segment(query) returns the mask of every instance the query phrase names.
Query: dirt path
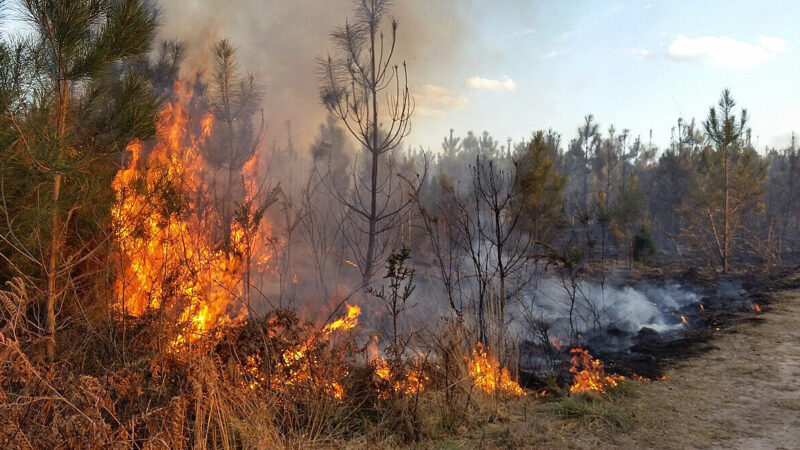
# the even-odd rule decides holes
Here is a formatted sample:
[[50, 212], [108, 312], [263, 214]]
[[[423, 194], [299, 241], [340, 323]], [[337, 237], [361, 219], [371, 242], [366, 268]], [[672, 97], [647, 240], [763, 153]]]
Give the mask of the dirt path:
[[685, 363], [669, 372], [668, 382], [650, 384], [639, 389], [640, 395], [632, 403], [634, 421], [614, 444], [635, 447], [642, 445], [671, 448], [738, 448], [747, 449], [800, 448], [800, 290], [778, 294], [782, 297], [759, 316], [761, 323], [747, 323], [725, 332], [712, 343], [718, 348]]
[[553, 416], [552, 407], [535, 400], [529, 400], [524, 417], [513, 411], [505, 421], [489, 425], [459, 438], [420, 446], [424, 448], [592, 448], [640, 448], [800, 449], [800, 290], [778, 293], [776, 301], [751, 320], [721, 332], [711, 343], [715, 349], [679, 364], [667, 372], [669, 380], [650, 383], [633, 383], [634, 396], [607, 401], [609, 410], [623, 419], [619, 428], [579, 419], [561, 419]]

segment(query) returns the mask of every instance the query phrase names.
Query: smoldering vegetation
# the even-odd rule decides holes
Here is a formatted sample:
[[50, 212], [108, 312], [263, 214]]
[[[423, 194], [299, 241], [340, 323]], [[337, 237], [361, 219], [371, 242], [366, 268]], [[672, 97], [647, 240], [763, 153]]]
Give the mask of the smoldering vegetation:
[[[416, 110], [408, 79], [434, 69], [425, 42], [440, 34], [417, 12], [418, 2], [359, 1], [348, 20], [329, 24], [331, 2], [240, 2], [241, 8], [222, 8], [221, 2], [164, 4], [162, 17], [141, 0], [53, 2], [23, 1], [16, 4], [32, 34], [5, 37], [0, 48], [0, 143], [0, 258], [0, 410], [2, 447], [86, 446], [267, 448], [276, 446], [367, 445], [375, 439], [391, 447], [462, 430], [495, 419], [502, 409], [535, 391], [554, 397], [589, 391], [603, 393], [623, 382], [586, 351], [636, 358], [645, 344], [677, 342], [694, 329], [724, 326], [725, 313], [758, 307], [736, 280], [769, 275], [794, 263], [798, 238], [797, 149], [754, 149], [747, 118], [727, 90], [701, 121], [679, 119], [669, 146], [664, 149], [613, 125], [604, 130], [590, 114], [571, 137], [544, 129], [519, 142], [498, 140], [488, 132], [446, 133], [439, 148], [423, 149], [407, 145]], [[305, 27], [261, 35], [252, 30], [292, 24], [302, 14]], [[269, 10], [267, 25], [252, 23], [252, 10]], [[202, 18], [214, 18], [206, 28], [193, 25]], [[662, 375], [654, 364], [646, 377]]]

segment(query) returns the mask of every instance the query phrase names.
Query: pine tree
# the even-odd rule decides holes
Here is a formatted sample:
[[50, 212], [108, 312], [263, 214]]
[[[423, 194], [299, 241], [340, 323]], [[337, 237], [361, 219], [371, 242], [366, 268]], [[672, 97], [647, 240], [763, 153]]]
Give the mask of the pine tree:
[[[20, 188], [16, 203], [5, 211], [7, 215], [30, 214], [32, 232], [37, 242], [15, 240], [14, 250], [28, 259], [37, 254], [35, 265], [46, 282], [45, 294], [46, 354], [48, 361], [54, 361], [56, 345], [56, 306], [71, 286], [63, 282], [91, 253], [91, 247], [81, 235], [90, 221], [98, 222], [109, 193], [108, 184], [115, 168], [115, 160], [130, 140], [154, 133], [156, 109], [150, 86], [132, 66], [135, 59], [149, 50], [156, 23], [154, 12], [142, 0], [22, 0], [21, 7], [35, 34], [26, 42], [31, 55], [23, 69], [32, 82], [21, 87], [20, 104], [3, 111], [6, 121], [13, 124], [14, 139], [4, 163], [13, 166], [13, 179], [29, 185]], [[47, 204], [30, 213], [29, 205], [39, 205], [46, 195]], [[35, 245], [41, 252], [30, 251]]]
[[698, 153], [695, 177], [695, 188], [690, 191], [688, 197], [688, 212], [693, 224], [694, 236], [699, 243], [710, 242], [709, 249], [717, 258], [724, 274], [729, 272], [735, 246], [736, 233], [740, 230], [745, 215], [761, 202], [766, 169], [755, 151], [742, 137], [746, 134], [747, 114], [743, 108], [738, 119], [734, 112], [735, 102], [729, 91], [725, 89], [716, 108], [711, 106], [707, 120], [703, 123], [709, 144]]

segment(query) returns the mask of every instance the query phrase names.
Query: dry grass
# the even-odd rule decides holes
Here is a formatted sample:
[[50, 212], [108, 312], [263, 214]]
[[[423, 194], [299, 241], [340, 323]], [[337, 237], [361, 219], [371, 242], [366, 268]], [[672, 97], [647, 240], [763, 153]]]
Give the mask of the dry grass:
[[669, 380], [649, 383], [629, 382], [622, 384], [623, 390], [606, 396], [565, 397], [552, 400], [528, 398], [515, 407], [526, 412], [515, 411], [506, 422], [482, 426], [454, 438], [417, 444], [415, 448], [491, 449], [510, 448], [631, 448], [796, 448], [800, 440], [800, 389], [796, 380], [800, 369], [800, 354], [796, 351], [800, 338], [800, 292], [782, 292], [765, 314], [759, 315], [760, 321], [750, 321], [728, 332], [721, 332], [714, 342], [716, 349], [700, 357], [681, 363], [668, 372]]
[[[556, 385], [546, 397], [511, 398], [485, 393], [473, 385], [465, 359], [470, 353], [473, 338], [457, 323], [444, 324], [435, 336], [423, 336], [423, 357], [395, 362], [396, 379], [380, 380], [355, 340], [346, 337], [309, 341], [318, 331], [289, 312], [278, 311], [261, 321], [229, 331], [211, 346], [196, 342], [185, 352], [161, 352], [146, 318], [126, 326], [125, 358], [118, 358], [121, 328], [117, 322], [104, 323], [102, 331], [63, 343], [63, 358], [53, 367], [44, 366], [39, 328], [25, 317], [27, 295], [23, 285], [13, 285], [1, 294], [3, 319], [0, 347], [0, 444], [5, 448], [90, 447], [192, 448], [406, 448], [418, 449], [495, 448], [596, 448], [789, 447], [800, 440], [800, 391], [796, 382], [800, 361], [795, 345], [800, 338], [800, 293], [784, 294], [785, 301], [774, 303], [760, 318], [723, 333], [715, 341], [717, 349], [673, 368], [666, 382], [625, 382], [605, 395], [565, 395]], [[295, 376], [304, 366], [281, 364], [281, 354], [311, 342], [306, 361], [313, 361], [313, 370], [302, 377]], [[429, 380], [424, 389], [402, 393], [388, 387], [420, 366]], [[341, 383], [342, 399], [332, 398], [329, 384], [332, 376]], [[247, 356], [258, 355], [257, 372], [248, 370]], [[81, 328], [64, 331], [79, 337]]]
[[[49, 367], [43, 361], [40, 329], [26, 318], [27, 295], [22, 284], [1, 293], [0, 352], [0, 448], [97, 447], [183, 448], [342, 448], [399, 447], [461, 433], [488, 423], [509, 422], [513, 409], [500, 394], [486, 394], [473, 385], [466, 360], [474, 340], [459, 323], [445, 324], [442, 331], [418, 347], [425, 355], [391, 361], [392, 376], [387, 379], [376, 376], [376, 363], [368, 361], [364, 347], [357, 346], [355, 336], [343, 332], [332, 337], [287, 311], [276, 311], [263, 318], [177, 347], [165, 345], [164, 329], [157, 313], [121, 322], [96, 319], [93, 334], [78, 326], [64, 328], [60, 342], [59, 362]], [[426, 380], [423, 387], [410, 391], [407, 384], [398, 384], [413, 374]]]

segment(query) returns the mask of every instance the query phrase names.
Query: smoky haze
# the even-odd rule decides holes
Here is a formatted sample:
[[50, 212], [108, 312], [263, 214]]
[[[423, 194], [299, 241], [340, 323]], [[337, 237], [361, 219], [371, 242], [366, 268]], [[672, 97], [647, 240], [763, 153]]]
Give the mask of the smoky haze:
[[[236, 48], [240, 68], [257, 76], [265, 91], [263, 109], [268, 126], [266, 144], [286, 142], [287, 122], [291, 122], [293, 142], [305, 149], [312, 141], [318, 125], [325, 119], [326, 113], [318, 98], [317, 58], [333, 53], [329, 34], [351, 17], [355, 3], [350, 0], [236, 0], [186, 1], [160, 0], [158, 5], [161, 13], [160, 39], [175, 39], [184, 41], [189, 49], [183, 71], [209, 68], [211, 48], [216, 39], [229, 39]], [[407, 62], [412, 93], [426, 82], [427, 74], [442, 70], [459, 59], [463, 51], [460, 44], [465, 28], [463, 17], [465, 10], [453, 8], [442, 2], [430, 2], [423, 0], [403, 0], [393, 4], [392, 14], [399, 22], [396, 63]]]

